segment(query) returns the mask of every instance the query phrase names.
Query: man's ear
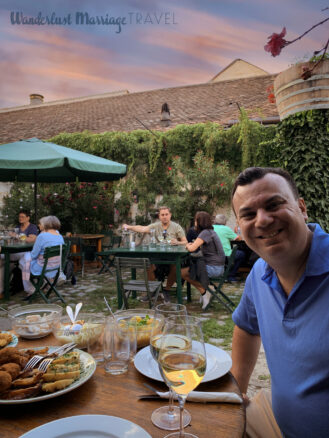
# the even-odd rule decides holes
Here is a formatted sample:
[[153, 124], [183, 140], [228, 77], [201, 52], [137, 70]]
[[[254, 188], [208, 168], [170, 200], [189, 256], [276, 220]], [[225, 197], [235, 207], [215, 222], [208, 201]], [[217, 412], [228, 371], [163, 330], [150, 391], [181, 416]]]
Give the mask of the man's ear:
[[303, 198], [299, 198], [298, 201], [298, 205], [301, 212], [306, 222], [308, 220], [307, 209], [305, 202]]

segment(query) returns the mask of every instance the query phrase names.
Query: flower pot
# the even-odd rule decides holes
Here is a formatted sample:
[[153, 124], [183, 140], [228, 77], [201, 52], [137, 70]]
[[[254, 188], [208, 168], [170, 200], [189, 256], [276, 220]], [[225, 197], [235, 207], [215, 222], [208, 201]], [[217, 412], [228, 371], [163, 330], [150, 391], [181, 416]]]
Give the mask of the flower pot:
[[300, 78], [305, 68], [312, 68], [314, 64], [309, 62], [297, 64], [282, 72], [277, 76], [274, 82], [274, 90], [278, 112], [281, 120], [293, 114], [301, 111], [305, 111], [313, 109], [325, 109], [329, 108], [329, 60], [323, 60], [314, 70], [311, 77], [305, 80]]

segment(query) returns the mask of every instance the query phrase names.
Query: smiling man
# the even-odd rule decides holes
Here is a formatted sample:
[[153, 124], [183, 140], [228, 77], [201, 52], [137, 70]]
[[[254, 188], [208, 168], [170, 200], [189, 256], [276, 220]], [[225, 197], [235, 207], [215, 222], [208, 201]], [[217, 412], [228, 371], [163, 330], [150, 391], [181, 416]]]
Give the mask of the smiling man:
[[263, 391], [255, 396], [247, 408], [247, 436], [261, 438], [281, 437], [290, 438], [328, 437], [329, 427], [329, 319], [328, 315], [329, 295], [329, 235], [322, 230], [318, 224], [306, 224], [307, 212], [304, 200], [299, 197], [295, 183], [288, 173], [278, 168], [248, 168], [237, 177], [232, 194], [232, 204], [242, 235], [248, 246], [260, 256], [247, 279], [241, 302], [233, 314], [235, 325], [232, 347], [233, 366], [231, 371], [237, 380], [242, 392], [246, 394], [250, 376], [256, 363], [261, 341], [264, 347], [271, 376], [272, 396]]

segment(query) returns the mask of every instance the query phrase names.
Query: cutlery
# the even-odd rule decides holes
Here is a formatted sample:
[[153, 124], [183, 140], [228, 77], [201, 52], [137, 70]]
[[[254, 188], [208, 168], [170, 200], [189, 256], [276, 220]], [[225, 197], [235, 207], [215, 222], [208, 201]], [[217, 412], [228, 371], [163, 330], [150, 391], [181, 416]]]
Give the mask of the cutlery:
[[[238, 403], [242, 403], [242, 398], [237, 394], [233, 392], [210, 392], [192, 391], [187, 395], [187, 400], [193, 402], [217, 402]], [[156, 394], [148, 395], [141, 395], [139, 399], [147, 399], [145, 398], [151, 399], [162, 398], [169, 399], [169, 391], [165, 392], [158, 391], [147, 383], [143, 383], [143, 385], [154, 392]]]
[[42, 356], [40, 355], [34, 355], [26, 364], [23, 370], [24, 371], [33, 369], [40, 361], [46, 358], [51, 356], [58, 357], [59, 354], [60, 356], [62, 351], [66, 351], [66, 349], [73, 345], [77, 345], [72, 342], [71, 342], [60, 347], [51, 353], [46, 354]]
[[104, 297], [104, 301], [107, 307], [110, 312], [112, 317], [115, 318], [115, 317], [109, 304], [105, 296]]
[[64, 355], [75, 348], [77, 344], [75, 343], [71, 343], [63, 346], [62, 351], [61, 349], [59, 353], [58, 351], [55, 357], [53, 357], [44, 359], [40, 364], [38, 368], [38, 370], [43, 371], [41, 372], [46, 372], [46, 371], [48, 367], [54, 359], [56, 359]]

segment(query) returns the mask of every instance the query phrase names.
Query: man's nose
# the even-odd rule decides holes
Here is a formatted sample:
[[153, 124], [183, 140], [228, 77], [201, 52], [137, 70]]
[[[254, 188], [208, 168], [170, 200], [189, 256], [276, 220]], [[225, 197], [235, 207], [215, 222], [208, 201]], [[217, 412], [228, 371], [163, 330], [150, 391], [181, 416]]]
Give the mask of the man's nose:
[[272, 223], [273, 222], [273, 218], [271, 214], [264, 209], [258, 209], [257, 212], [255, 226], [260, 227], [264, 227]]

